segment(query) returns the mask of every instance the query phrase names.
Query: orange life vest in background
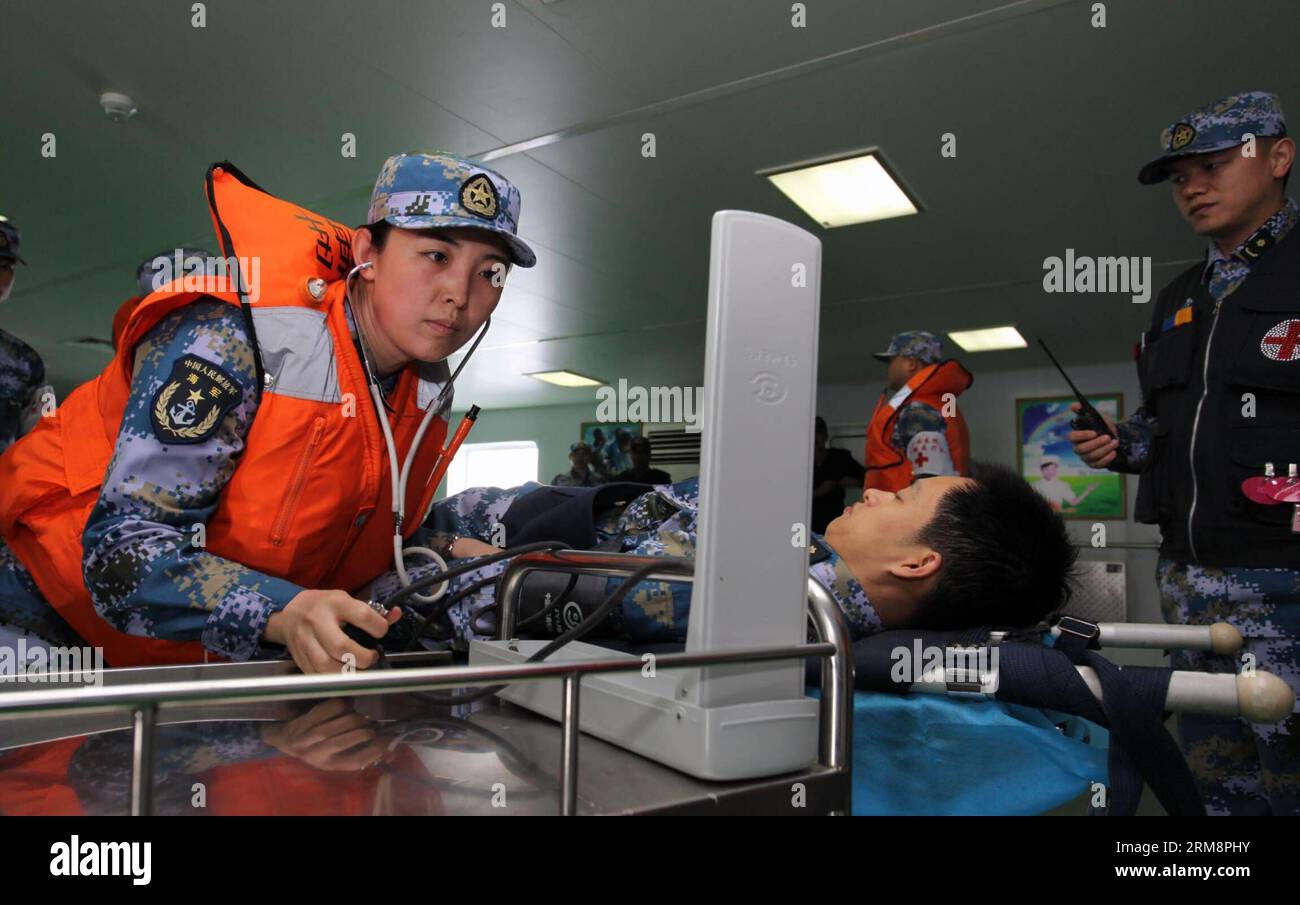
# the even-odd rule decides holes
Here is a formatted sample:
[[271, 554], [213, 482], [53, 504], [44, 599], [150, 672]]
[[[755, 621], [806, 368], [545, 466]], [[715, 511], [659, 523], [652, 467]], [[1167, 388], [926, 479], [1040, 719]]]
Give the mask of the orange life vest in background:
[[[344, 314], [344, 276], [351, 267], [350, 229], [265, 193], [227, 163], [209, 169], [207, 187], [213, 222], [226, 255], [260, 262], [243, 274], [253, 303], [242, 308], [265, 373], [262, 396], [237, 467], [205, 529], [207, 552], [308, 588], [356, 590], [391, 566], [393, 530], [388, 456], [368, 386]], [[237, 293], [191, 286], [186, 276], [141, 299], [122, 326], [115, 357], [96, 378], [74, 389], [54, 414], [0, 456], [0, 534], [30, 572], [44, 597], [89, 644], [103, 647], [106, 661], [115, 667], [205, 660], [202, 645], [118, 633], [97, 614], [83, 579], [82, 534], [112, 456], [130, 388], [135, 345], [165, 314], [205, 296], [240, 306]], [[399, 461], [404, 460], [424, 412], [448, 377], [446, 364], [408, 364], [387, 400], [397, 413], [390, 420]], [[441, 452], [448, 425], [441, 415], [432, 421], [409, 473], [404, 537], [415, 532], [450, 461]], [[199, 586], [193, 590], [196, 606], [212, 605]]]
[[[918, 402], [926, 404], [940, 412], [945, 410], [944, 394], [959, 395], [972, 385], [973, 377], [955, 360], [951, 359], [921, 368], [903, 388], [888, 398], [883, 393], [867, 427], [865, 455], [866, 472], [865, 487], [895, 492], [909, 486], [913, 479], [913, 468], [904, 451], [895, 450], [891, 441], [898, 413], [907, 404]], [[969, 433], [965, 419], [957, 409], [952, 417], [946, 419], [946, 437], [953, 464], [959, 474], [969, 474]]]

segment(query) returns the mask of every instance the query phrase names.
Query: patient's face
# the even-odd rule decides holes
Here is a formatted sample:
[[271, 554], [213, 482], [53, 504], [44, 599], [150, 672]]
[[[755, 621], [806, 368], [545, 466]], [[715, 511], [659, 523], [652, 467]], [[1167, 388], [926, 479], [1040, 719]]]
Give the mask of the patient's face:
[[969, 478], [944, 476], [921, 479], [897, 493], [873, 489], [865, 490], [861, 500], [846, 508], [842, 515], [830, 523], [825, 534], [826, 541], [844, 560], [862, 584], [873, 604], [887, 624], [891, 621], [883, 607], [888, 595], [880, 593], [882, 588], [897, 584], [918, 565], [923, 570], [929, 548], [918, 540], [917, 535], [933, 518], [944, 495], [956, 488], [974, 482]]
[[944, 494], [955, 487], [972, 482], [969, 478], [942, 476], [922, 479], [896, 493], [877, 489], [865, 489], [861, 499], [845, 509], [843, 514], [830, 523], [825, 535], [827, 542], [843, 556], [847, 556], [846, 551], [867, 548], [879, 551], [914, 541], [918, 532], [932, 519]]

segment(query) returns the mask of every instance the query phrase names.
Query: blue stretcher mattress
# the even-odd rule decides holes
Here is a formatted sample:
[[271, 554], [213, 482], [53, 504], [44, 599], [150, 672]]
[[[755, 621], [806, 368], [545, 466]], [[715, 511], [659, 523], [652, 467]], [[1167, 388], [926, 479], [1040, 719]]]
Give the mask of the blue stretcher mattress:
[[1108, 733], [1104, 728], [1082, 718], [1002, 702], [923, 694], [900, 695], [854, 692], [853, 811], [855, 815], [1035, 815], [1063, 805], [1089, 790], [1092, 782], [1106, 782]]

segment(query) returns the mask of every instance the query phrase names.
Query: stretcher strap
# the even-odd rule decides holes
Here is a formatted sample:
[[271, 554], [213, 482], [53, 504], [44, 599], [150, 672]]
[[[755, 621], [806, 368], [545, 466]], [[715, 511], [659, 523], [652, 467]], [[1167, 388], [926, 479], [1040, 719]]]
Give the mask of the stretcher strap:
[[1172, 671], [1164, 668], [1130, 667], [1123, 670], [1093, 651], [1087, 650], [1081, 653], [1081, 664], [1092, 667], [1101, 681], [1103, 700], [1111, 730], [1110, 779], [1107, 814], [1135, 814], [1144, 779], [1170, 816], [1205, 816], [1205, 807], [1185, 759], [1164, 725], [1164, 707]]
[[[1082, 643], [1054, 650], [1037, 643], [1005, 642], [997, 646], [999, 686], [995, 696], [999, 701], [1059, 711], [1088, 719], [1110, 729], [1109, 782], [1105, 815], [1135, 815], [1145, 780], [1169, 814], [1179, 816], [1204, 815], [1204, 807], [1184, 757], [1164, 726], [1164, 706], [1172, 670], [1136, 666], [1122, 670]], [[969, 632], [894, 630], [872, 636], [854, 643], [855, 687], [861, 690], [901, 693], [908, 689], [891, 679], [892, 652], [900, 648], [910, 650], [917, 639], [924, 648], [970, 643], [976, 636]], [[1090, 666], [1099, 676], [1104, 704], [1097, 700], [1074, 665]]]
[[[1089, 719], [1110, 729], [1109, 782], [1105, 815], [1130, 816], [1136, 813], [1144, 782], [1148, 785], [1169, 814], [1179, 816], [1204, 815], [1204, 806], [1182, 753], [1164, 726], [1164, 707], [1172, 671], [1166, 668], [1136, 667], [1121, 669], [1083, 644], [1051, 647], [1012, 643], [999, 646], [1000, 683], [996, 698], [1009, 702], [1055, 709]], [[1098, 702], [1074, 665], [1090, 666], [1097, 674], [1102, 688], [1103, 703]]]

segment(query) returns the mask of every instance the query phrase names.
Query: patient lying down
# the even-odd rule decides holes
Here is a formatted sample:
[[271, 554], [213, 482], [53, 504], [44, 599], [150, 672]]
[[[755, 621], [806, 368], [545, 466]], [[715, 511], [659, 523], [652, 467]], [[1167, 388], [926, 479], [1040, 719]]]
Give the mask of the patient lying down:
[[[1069, 577], [1076, 555], [1062, 521], [1028, 484], [1006, 467], [976, 463], [971, 477], [925, 477], [898, 493], [870, 490], [829, 525], [824, 537], [816, 537], [809, 574], [827, 588], [841, 608], [855, 639], [882, 629], [908, 627], [955, 629], [976, 626], [1028, 626], [1060, 608], [1069, 597]], [[696, 537], [698, 480], [649, 488], [626, 504], [595, 513], [597, 548], [634, 554], [693, 557]], [[473, 557], [499, 552], [489, 541], [500, 539], [502, 520], [513, 503], [544, 486], [530, 483], [514, 489], [474, 488], [437, 503], [426, 524], [432, 546], [453, 538], [451, 566]], [[617, 637], [635, 643], [685, 640], [691, 585], [678, 582], [644, 581], [629, 593], [591, 637]], [[482, 583], [425, 625], [422, 645], [463, 647], [469, 639], [495, 636], [494, 578], [506, 567], [504, 560], [452, 579], [448, 597]], [[571, 626], [620, 583], [618, 579], [587, 577], [586, 601], [578, 588], [581, 612], [559, 606], [528, 627], [532, 634], [554, 635]], [[422, 617], [417, 609], [405, 605], [382, 640], [386, 650], [405, 649]], [[396, 575], [388, 572], [368, 588], [371, 599], [380, 600], [402, 588]], [[373, 651], [356, 653], [358, 666], [374, 664]], [[428, 567], [410, 569], [412, 580], [432, 574]]]

